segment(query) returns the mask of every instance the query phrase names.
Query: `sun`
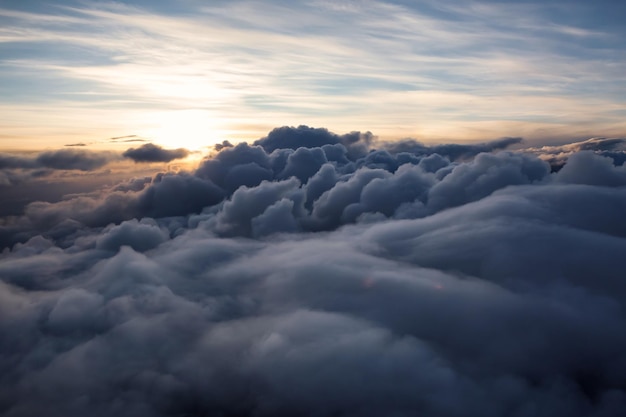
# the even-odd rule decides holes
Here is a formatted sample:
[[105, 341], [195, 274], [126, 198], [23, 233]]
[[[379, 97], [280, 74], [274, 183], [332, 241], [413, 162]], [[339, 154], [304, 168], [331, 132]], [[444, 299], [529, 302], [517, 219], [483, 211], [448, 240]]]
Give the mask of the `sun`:
[[206, 147], [222, 141], [220, 134], [221, 129], [217, 125], [214, 117], [211, 111], [195, 109], [187, 109], [183, 110], [176, 110], [157, 112], [150, 116], [149, 124], [151, 125], [147, 134], [155, 143], [166, 148], [185, 148], [192, 151], [199, 151]]

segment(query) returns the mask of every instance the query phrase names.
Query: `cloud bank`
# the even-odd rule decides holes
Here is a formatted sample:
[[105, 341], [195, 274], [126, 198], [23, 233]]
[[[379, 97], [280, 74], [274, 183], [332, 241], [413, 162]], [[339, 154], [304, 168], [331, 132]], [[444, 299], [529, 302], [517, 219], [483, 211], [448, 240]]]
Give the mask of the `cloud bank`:
[[176, 159], [181, 159], [186, 157], [189, 155], [189, 151], [183, 148], [173, 149], [165, 149], [157, 145], [151, 143], [147, 143], [137, 148], [131, 148], [124, 152], [123, 156], [137, 162], [169, 162]]
[[119, 155], [113, 152], [103, 151], [88, 151], [77, 149], [60, 149], [62, 150], [46, 151], [35, 154], [7, 153], [0, 153], [0, 187], [9, 187], [38, 178], [46, 177], [58, 171], [73, 171], [92, 172], [120, 159]]
[[116, 155], [111, 152], [102, 152], [86, 151], [71, 149], [61, 149], [63, 150], [49, 151], [40, 153], [33, 157], [10, 155], [12, 154], [0, 154], [0, 170], [9, 169], [28, 169], [43, 168], [55, 170], [70, 170], [91, 171], [100, 168], [115, 159]]
[[74, 197], [55, 204], [32, 203], [21, 217], [5, 219], [1, 231], [5, 249], [0, 258], [0, 413], [7, 416], [54, 415], [188, 416], [215, 415], [268, 416], [415, 416], [620, 416], [626, 404], [626, 283], [623, 278], [626, 229], [622, 220], [626, 207], [626, 168], [596, 149], [573, 152], [558, 172], [532, 152], [499, 151], [517, 138], [479, 145], [427, 146], [411, 141], [392, 145], [377, 143], [371, 135], [358, 132], [342, 135], [303, 126], [278, 128], [252, 145], [227, 146], [192, 173], [166, 174], [129, 181], [96, 194]]

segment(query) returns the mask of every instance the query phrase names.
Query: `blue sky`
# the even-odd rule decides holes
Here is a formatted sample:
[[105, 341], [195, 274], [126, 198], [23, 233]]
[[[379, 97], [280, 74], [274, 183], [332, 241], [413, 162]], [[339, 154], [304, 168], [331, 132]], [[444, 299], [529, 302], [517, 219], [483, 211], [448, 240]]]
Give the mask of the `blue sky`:
[[101, 143], [108, 137], [135, 134], [169, 147], [175, 145], [198, 149], [226, 139], [233, 141], [256, 139], [275, 126], [307, 124], [337, 131], [368, 130], [386, 139], [413, 137], [426, 142], [485, 140], [503, 136], [524, 136], [527, 140], [546, 143], [597, 136], [623, 136], [626, 132], [626, 5], [617, 1], [520, 2], [516, 1], [317, 1], [303, 2], [269, 1], [158, 2], [16, 1], [0, 1], [0, 148], [48, 148], [76, 142]]

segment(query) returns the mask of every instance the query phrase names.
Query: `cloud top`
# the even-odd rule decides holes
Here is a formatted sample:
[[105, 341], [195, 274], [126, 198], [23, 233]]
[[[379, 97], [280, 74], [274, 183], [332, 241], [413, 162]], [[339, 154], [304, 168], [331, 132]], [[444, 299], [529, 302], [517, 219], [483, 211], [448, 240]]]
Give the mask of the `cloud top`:
[[620, 152], [615, 142], [599, 143], [591, 150], [578, 144], [557, 172], [534, 151], [501, 151], [501, 146], [520, 142], [511, 139], [478, 145], [422, 145], [412, 141], [388, 146], [365, 134], [336, 135], [322, 128], [279, 128], [252, 145], [225, 146], [191, 173], [171, 173], [131, 180], [97, 193], [69, 197], [60, 203], [31, 203], [24, 216], [4, 219], [0, 229], [4, 250], [0, 255], [0, 379], [0, 413], [7, 416], [50, 415], [169, 416], [173, 415], [336, 416], [423, 415], [449, 417], [472, 416], [620, 416], [626, 406], [626, 284], [623, 278], [626, 237], [623, 214], [626, 209], [625, 168], [603, 152]]

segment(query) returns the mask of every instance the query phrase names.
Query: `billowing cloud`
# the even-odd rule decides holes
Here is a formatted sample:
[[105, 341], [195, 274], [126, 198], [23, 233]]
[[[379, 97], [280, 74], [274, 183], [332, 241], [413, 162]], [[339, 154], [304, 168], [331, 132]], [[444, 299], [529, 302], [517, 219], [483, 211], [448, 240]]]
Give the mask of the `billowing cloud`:
[[626, 179], [624, 168], [598, 150], [573, 151], [558, 173], [533, 152], [499, 151], [503, 142], [481, 145], [493, 153], [451, 146], [401, 148], [377, 144], [367, 135], [354, 133], [352, 141], [319, 128], [280, 128], [255, 144], [226, 147], [191, 173], [172, 173], [132, 180], [98, 193], [70, 198], [60, 202], [30, 204], [24, 216], [4, 220], [0, 232], [6, 249], [0, 255], [0, 412], [9, 416], [155, 415], [360, 416], [620, 416], [626, 406], [626, 283], [623, 279], [626, 248]]
[[183, 148], [173, 149], [165, 149], [157, 145], [151, 143], [147, 143], [137, 148], [130, 148], [123, 153], [124, 157], [131, 159], [136, 162], [169, 162], [176, 159], [181, 159], [186, 157], [189, 155], [189, 151]]
[[265, 137], [254, 142], [254, 144], [262, 147], [265, 151], [270, 152], [280, 149], [291, 149], [295, 150], [299, 148], [320, 148], [325, 145], [343, 144], [347, 150], [358, 155], [367, 150], [367, 146], [373, 141], [373, 135], [369, 132], [365, 133], [357, 132], [352, 132], [348, 134], [340, 135], [335, 134], [323, 128], [314, 128], [302, 125], [296, 128], [286, 126], [274, 129]]

